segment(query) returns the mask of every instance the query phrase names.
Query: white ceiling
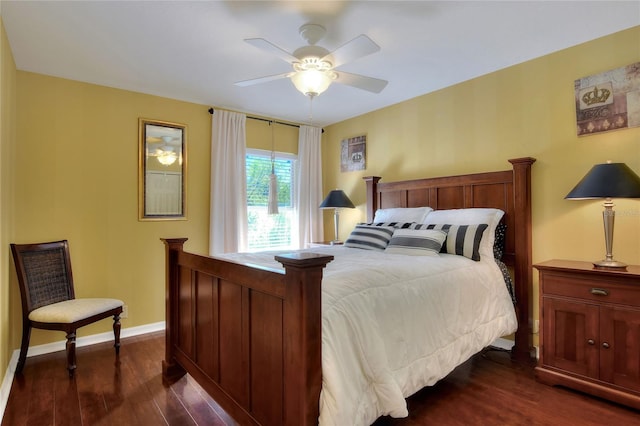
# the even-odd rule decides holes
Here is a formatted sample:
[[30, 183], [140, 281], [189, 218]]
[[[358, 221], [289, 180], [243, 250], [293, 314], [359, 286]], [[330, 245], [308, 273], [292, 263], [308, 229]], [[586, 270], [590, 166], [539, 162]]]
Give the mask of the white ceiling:
[[[424, 94], [506, 67], [640, 24], [640, 1], [286, 1], [163, 1], [14, 1], [2, 0], [0, 11], [18, 69], [250, 113], [283, 120], [324, 126]], [[244, 42], [245, 38], [265, 38], [290, 53], [305, 44], [297, 29], [304, 23], [322, 24], [328, 33], [318, 44], [331, 51], [360, 34], [366, 34], [381, 47], [381, 51], [341, 66], [340, 70], [388, 80], [389, 84], [381, 93], [375, 94], [335, 83], [314, 101], [310, 121], [310, 102], [286, 79], [248, 87], [236, 87], [233, 82], [290, 71], [289, 64]]]

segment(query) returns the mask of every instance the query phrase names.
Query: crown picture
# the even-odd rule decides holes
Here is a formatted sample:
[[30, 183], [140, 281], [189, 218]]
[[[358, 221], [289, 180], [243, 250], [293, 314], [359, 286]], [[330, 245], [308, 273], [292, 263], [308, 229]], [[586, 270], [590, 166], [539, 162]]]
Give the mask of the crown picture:
[[608, 89], [599, 89], [595, 86], [593, 91], [585, 92], [582, 97], [582, 101], [587, 105], [597, 104], [606, 102], [609, 97], [611, 93]]

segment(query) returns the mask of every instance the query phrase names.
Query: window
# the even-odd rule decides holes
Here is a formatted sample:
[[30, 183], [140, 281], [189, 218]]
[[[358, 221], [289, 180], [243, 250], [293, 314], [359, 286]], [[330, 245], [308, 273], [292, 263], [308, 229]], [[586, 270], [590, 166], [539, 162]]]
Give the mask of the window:
[[268, 215], [267, 208], [269, 185], [269, 177], [271, 173], [271, 151], [247, 149], [246, 161], [247, 193], [248, 245], [248, 251], [254, 251], [272, 249], [297, 249], [297, 219], [294, 213], [294, 171], [296, 156], [291, 154], [281, 153], [276, 153], [274, 165], [278, 184], [278, 199], [279, 215]]

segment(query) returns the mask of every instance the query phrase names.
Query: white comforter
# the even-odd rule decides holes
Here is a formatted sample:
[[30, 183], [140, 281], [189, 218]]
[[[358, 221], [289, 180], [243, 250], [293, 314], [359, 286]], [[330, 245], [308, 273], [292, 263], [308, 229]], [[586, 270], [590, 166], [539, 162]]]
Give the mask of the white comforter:
[[[501, 273], [493, 260], [476, 262], [460, 256], [442, 254], [437, 257], [409, 256], [334, 246], [309, 249], [314, 252], [332, 254], [336, 258], [324, 269], [322, 295], [322, 354], [323, 384], [320, 401], [320, 425], [369, 425], [382, 415], [404, 418], [408, 415], [405, 398], [425, 386], [433, 384], [497, 338], [514, 332], [517, 327], [515, 312]], [[275, 268], [282, 266], [273, 259], [274, 252], [223, 255], [228, 259], [259, 264]]]

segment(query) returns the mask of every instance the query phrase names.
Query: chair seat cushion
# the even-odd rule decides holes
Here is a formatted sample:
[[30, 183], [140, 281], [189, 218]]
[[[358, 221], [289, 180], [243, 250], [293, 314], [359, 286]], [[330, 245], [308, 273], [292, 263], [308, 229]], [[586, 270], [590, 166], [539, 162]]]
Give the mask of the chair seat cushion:
[[78, 298], [64, 301], [41, 307], [32, 311], [28, 316], [31, 321], [47, 323], [73, 323], [88, 318], [92, 316], [125, 305], [122, 301], [117, 299], [103, 298]]

